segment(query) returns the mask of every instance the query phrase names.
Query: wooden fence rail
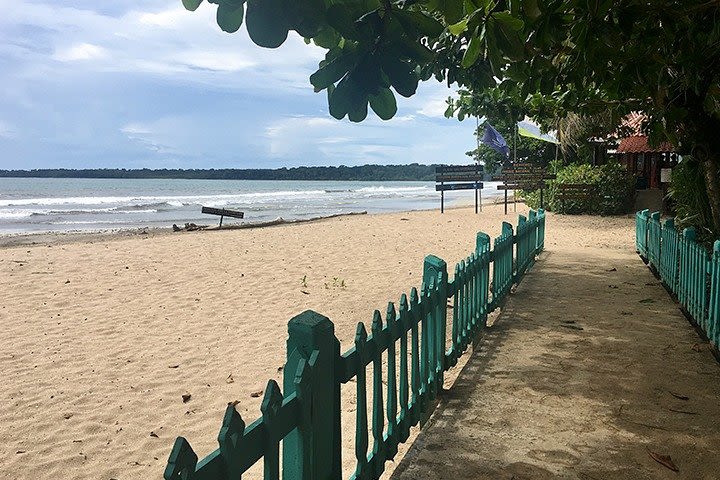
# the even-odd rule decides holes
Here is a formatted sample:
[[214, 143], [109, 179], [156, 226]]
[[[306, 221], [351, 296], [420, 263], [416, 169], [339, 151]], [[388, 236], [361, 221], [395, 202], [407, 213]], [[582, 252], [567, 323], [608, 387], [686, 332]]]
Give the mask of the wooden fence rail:
[[720, 347], [720, 240], [716, 241], [712, 253], [696, 241], [696, 231], [692, 228], [687, 228], [680, 232], [676, 229], [673, 219], [667, 219], [661, 225], [659, 213], [649, 214], [648, 210], [636, 213], [636, 250], [654, 273], [658, 275], [667, 289], [674, 295], [691, 321], [705, 333], [716, 353]]
[[[432, 255], [425, 257], [422, 286], [400, 296], [398, 304], [390, 302], [384, 313], [374, 312], [369, 336], [364, 323], [357, 324], [354, 346], [342, 355], [332, 321], [316, 312], [307, 311], [291, 319], [288, 325], [287, 356], [283, 379], [284, 396], [274, 379], [268, 383], [261, 407], [262, 416], [247, 427], [233, 405], [228, 405], [218, 439], [219, 448], [200, 461], [185, 438], [177, 437], [163, 477], [168, 480], [239, 480], [244, 472], [262, 459], [265, 480], [341, 479], [341, 385], [354, 380], [356, 384], [355, 443], [356, 467], [351, 479], [377, 479], [384, 471], [386, 462], [395, 458], [399, 445], [408, 439], [411, 427], [423, 423], [432, 412], [437, 394], [442, 388], [444, 372], [454, 365], [485, 326], [488, 314], [502, 303], [514, 283], [518, 283], [544, 248], [545, 212], [530, 212], [528, 218], [520, 216], [516, 235], [511, 224], [503, 223], [501, 235], [493, 240], [481, 231], [477, 236], [475, 251], [455, 266], [453, 280], [449, 279], [446, 261]], [[447, 348], [448, 302], [452, 301], [450, 341]], [[283, 447], [281, 469], [279, 446], [281, 440]], [[371, 378], [365, 373], [372, 364]], [[383, 371], [383, 357], [387, 362]]]

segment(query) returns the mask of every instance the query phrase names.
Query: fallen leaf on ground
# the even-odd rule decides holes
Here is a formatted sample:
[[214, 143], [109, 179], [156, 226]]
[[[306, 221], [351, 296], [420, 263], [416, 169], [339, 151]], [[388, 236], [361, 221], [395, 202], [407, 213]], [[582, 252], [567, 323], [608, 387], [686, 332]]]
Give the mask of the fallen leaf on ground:
[[301, 293], [308, 295], [310, 294], [308, 291], [302, 290], [301, 289]]
[[233, 374], [229, 374], [227, 378], [226, 379], [226, 383], [231, 384], [229, 383], [234, 383], [234, 379], [232, 375]]
[[179, 368], [179, 365], [172, 365], [168, 366], [168, 368], [173, 369]]
[[584, 330], [584, 328], [576, 325], [568, 324], [562, 324], [559, 326], [566, 328], [577, 330]]
[[15, 452], [17, 453], [15, 454], [22, 454], [27, 452], [24, 450], [19, 450]]
[[671, 391], [668, 392], [674, 397], [681, 400], [689, 400], [689, 397], [684, 395], [675, 393]]
[[65, 413], [64, 415], [63, 413], [63, 418], [68, 419], [69, 419], [74, 415], [71, 413]]
[[611, 268], [607, 270], [609, 272], [613, 272], [618, 270], [614, 267]]
[[661, 464], [667, 468], [673, 471], [678, 472], [679, 470], [677, 466], [673, 462], [670, 456], [666, 455], [661, 455], [655, 452], [649, 451], [649, 455], [657, 462]]
[[240, 401], [239, 400], [235, 400], [231, 402], [228, 402], [229, 407], [230, 406], [232, 406], [234, 407], [240, 403]]
[[187, 403], [191, 398], [192, 395], [189, 393], [182, 395], [182, 399], [183, 403]]
[[263, 390], [259, 390], [257, 391], [253, 392], [249, 395], [254, 398], [260, 397], [263, 393]]
[[159, 438], [157, 434], [152, 431], [150, 433], [150, 437]]
[[277, 368], [278, 373], [279, 372], [283, 371], [284, 367], [285, 366], [281, 366]]
[[696, 343], [691, 347], [691, 349], [697, 352], [701, 352], [702, 351], [702, 347], [701, 344]]
[[691, 415], [697, 415], [697, 412], [688, 411], [684, 410], [670, 408], [667, 410], [677, 413], [679, 413]]

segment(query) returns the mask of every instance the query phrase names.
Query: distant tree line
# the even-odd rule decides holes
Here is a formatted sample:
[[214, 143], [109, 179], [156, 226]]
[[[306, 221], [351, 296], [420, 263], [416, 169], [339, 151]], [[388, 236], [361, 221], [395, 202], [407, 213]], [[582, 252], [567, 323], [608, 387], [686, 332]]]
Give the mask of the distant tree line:
[[44, 169], [22, 170], [0, 170], [0, 177], [65, 178], [139, 179], [200, 179], [223, 180], [311, 180], [368, 181], [434, 181], [435, 165], [422, 165], [415, 163], [406, 165], [381, 165], [301, 167], [270, 169], [108, 169]]

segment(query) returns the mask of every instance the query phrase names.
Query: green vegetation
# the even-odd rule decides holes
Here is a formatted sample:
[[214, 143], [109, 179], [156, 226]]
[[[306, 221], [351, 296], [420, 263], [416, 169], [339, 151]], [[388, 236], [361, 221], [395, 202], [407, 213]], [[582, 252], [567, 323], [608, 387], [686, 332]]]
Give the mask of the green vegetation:
[[434, 181], [435, 165], [422, 165], [415, 163], [406, 165], [367, 165], [350, 167], [346, 166], [301, 167], [273, 169], [131, 169], [78, 169], [6, 170], [0, 170], [0, 177], [71, 178], [146, 179], [201, 179], [224, 180], [286, 180], [359, 181]]
[[[328, 52], [309, 81], [317, 92], [327, 91], [330, 115], [359, 122], [366, 118], [369, 106], [381, 119], [391, 118], [396, 112], [395, 94], [413, 96], [419, 81], [433, 78], [461, 87], [460, 98], [449, 103], [448, 115], [493, 117], [504, 115], [511, 120], [521, 120], [526, 114], [550, 127], [571, 113], [586, 116], [603, 112], [612, 118], [607, 130], [616, 128], [621, 117], [633, 110], [647, 113], [646, 129], [652, 143], [668, 139], [682, 155], [692, 154], [692, 160], [699, 163], [712, 212], [709, 227], [720, 236], [720, 97], [720, 26], [717, 1], [669, 0], [649, 2], [642, 0], [579, 2], [572, 0], [541, 2], [534, 0], [261, 0], [210, 0], [218, 5], [217, 22], [224, 31], [235, 32], [244, 20], [251, 39], [260, 46], [275, 47], [283, 43], [291, 29]], [[202, 0], [182, 0], [187, 9], [194, 10]]]
[[[544, 193], [545, 207], [549, 210], [559, 213], [613, 215], [628, 213], [633, 205], [635, 186], [635, 177], [628, 174], [623, 166], [615, 162], [611, 162], [605, 165], [595, 167], [588, 164], [575, 163], [565, 166], [554, 165], [552, 170], [556, 171], [557, 179], [548, 183], [548, 188]], [[586, 199], [564, 200], [558, 199], [557, 184], [583, 184], [592, 185], [595, 189], [594, 195]], [[529, 192], [521, 192], [530, 208], [538, 208], [540, 201], [540, 190]]]
[[712, 230], [707, 226], [711, 224], [712, 213], [709, 204], [708, 195], [703, 181], [704, 173], [699, 162], [683, 161], [673, 170], [669, 193], [676, 214], [675, 223], [680, 230], [689, 227], [695, 227], [700, 242], [710, 246], [715, 237]]

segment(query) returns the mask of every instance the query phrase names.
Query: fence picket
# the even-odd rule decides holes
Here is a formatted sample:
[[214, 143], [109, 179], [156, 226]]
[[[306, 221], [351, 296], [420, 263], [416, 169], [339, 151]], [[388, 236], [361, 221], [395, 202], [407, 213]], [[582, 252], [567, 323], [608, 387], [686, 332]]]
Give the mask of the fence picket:
[[366, 386], [366, 356], [365, 349], [367, 341], [367, 333], [364, 325], [361, 321], [357, 326], [355, 340], [355, 346], [357, 367], [356, 376], [356, 428], [355, 451], [357, 464], [354, 478], [359, 479], [365, 479], [369, 478], [367, 455], [368, 441], [367, 405]]
[[406, 441], [409, 435], [409, 420], [408, 403], [409, 399], [408, 356], [408, 346], [407, 348], [408, 337], [407, 333], [410, 328], [410, 316], [408, 310], [408, 302], [406, 294], [402, 294], [400, 301], [399, 314], [399, 319], [401, 331], [400, 354], [399, 398], [400, 404], [400, 423], [401, 427], [398, 432], [399, 442], [401, 443]]
[[388, 360], [387, 385], [387, 410], [386, 410], [388, 422], [387, 435], [387, 449], [385, 457], [388, 460], [392, 460], [397, 452], [397, 443], [396, 439], [397, 433], [397, 429], [396, 425], [397, 419], [397, 407], [396, 362], [395, 336], [396, 328], [396, 313], [394, 303], [388, 303], [386, 319], [388, 338], [387, 356]]

